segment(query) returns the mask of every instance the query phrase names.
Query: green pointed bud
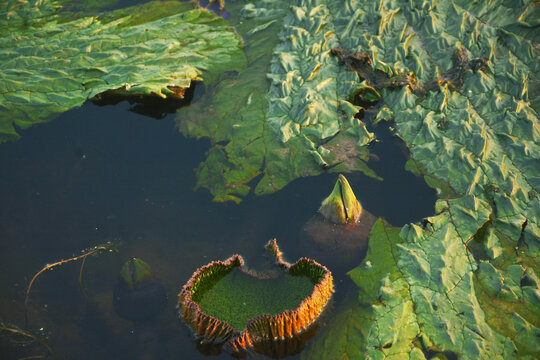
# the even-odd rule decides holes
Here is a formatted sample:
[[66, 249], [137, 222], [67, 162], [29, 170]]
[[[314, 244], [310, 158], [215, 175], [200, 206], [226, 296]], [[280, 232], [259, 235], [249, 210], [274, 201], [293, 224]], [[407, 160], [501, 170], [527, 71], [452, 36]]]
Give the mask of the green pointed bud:
[[141, 285], [144, 281], [152, 278], [153, 274], [150, 266], [145, 262], [137, 258], [133, 258], [125, 262], [123, 266], [120, 274], [122, 279], [125, 283], [130, 289], [134, 289]]
[[332, 192], [322, 203], [319, 212], [324, 216], [326, 220], [336, 223], [341, 223], [341, 224], [357, 222], [362, 212], [362, 208], [360, 204], [357, 200], [346, 178], [341, 174], [340, 174]]

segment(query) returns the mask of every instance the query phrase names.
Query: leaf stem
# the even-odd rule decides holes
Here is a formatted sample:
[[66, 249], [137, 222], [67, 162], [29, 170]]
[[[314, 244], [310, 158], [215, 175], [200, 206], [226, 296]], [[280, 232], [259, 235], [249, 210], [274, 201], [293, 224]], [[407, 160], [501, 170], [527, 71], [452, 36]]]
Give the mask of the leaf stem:
[[[106, 244], [97, 246], [86, 252], [81, 255], [66, 259], [50, 264], [48, 264], [35, 274], [31, 280], [27, 288], [24, 304], [25, 322], [25, 327], [29, 326], [28, 325], [28, 307], [29, 295], [32, 287], [37, 278], [43, 273], [48, 270], [52, 269], [57, 266], [70, 262], [79, 260], [84, 259], [88, 256], [98, 253], [109, 251], [113, 251], [114, 247], [112, 243], [108, 243]], [[81, 279], [82, 273], [83, 268], [81, 267], [80, 273], [79, 280]]]

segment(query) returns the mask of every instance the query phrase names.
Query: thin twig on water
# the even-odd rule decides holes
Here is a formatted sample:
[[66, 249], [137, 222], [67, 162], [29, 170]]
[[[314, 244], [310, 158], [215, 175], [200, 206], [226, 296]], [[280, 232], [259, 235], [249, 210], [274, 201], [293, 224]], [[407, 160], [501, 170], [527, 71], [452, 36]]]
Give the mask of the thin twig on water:
[[85, 299], [87, 299], [87, 295], [85, 290], [83, 286], [82, 279], [83, 271], [85, 264], [86, 260], [86, 256], [82, 261], [79, 273], [79, 285], [82, 293]]
[[[24, 305], [25, 319], [25, 327], [29, 326], [28, 325], [28, 307], [29, 295], [33, 284], [38, 277], [43, 273], [48, 270], [52, 269], [57, 266], [70, 262], [79, 260], [84, 259], [88, 256], [96, 254], [100, 254], [106, 252], [111, 252], [116, 251], [116, 245], [112, 243], [107, 243], [105, 244], [96, 246], [88, 250], [81, 255], [66, 259], [50, 264], [48, 264], [37, 273], [33, 277], [30, 282], [27, 288]], [[82, 267], [80, 275], [82, 277]]]
[[[46, 355], [35, 355], [23, 358], [24, 359], [35, 359], [44, 358], [48, 355], [52, 355], [53, 352], [49, 345], [42, 339], [38, 336], [34, 335], [27, 331], [21, 329], [15, 326], [5, 324], [0, 321], [0, 332], [4, 331], [5, 332], [9, 333], [14, 336], [20, 336], [28, 339], [32, 342], [39, 344], [46, 349], [47, 353]], [[18, 359], [21, 360], [23, 359]]]

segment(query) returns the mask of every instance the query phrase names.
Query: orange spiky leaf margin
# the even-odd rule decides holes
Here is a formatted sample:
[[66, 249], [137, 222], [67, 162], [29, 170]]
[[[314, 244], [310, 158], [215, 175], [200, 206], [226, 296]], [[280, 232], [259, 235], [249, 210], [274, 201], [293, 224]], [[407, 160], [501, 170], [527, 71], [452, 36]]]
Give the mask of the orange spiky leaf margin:
[[225, 322], [204, 313], [199, 306], [193, 299], [193, 295], [209, 281], [214, 281], [215, 277], [225, 276], [236, 267], [241, 267], [245, 264], [241, 255], [235, 254], [225, 261], [214, 261], [198, 269], [184, 286], [179, 295], [178, 309], [181, 317], [192, 330], [196, 338], [206, 343], [220, 344], [233, 353], [241, 353], [253, 348], [258, 344], [266, 343], [266, 349], [269, 342], [292, 339], [302, 334], [313, 325], [328, 303], [333, 293], [333, 279], [330, 271], [324, 266], [311, 259], [301, 258], [292, 265], [285, 261], [275, 239], [266, 243], [266, 249], [272, 253], [278, 266], [284, 271], [296, 276], [306, 276], [313, 281], [314, 287], [311, 295], [304, 299], [296, 309], [288, 310], [276, 315], [262, 314], [250, 319], [241, 333]]

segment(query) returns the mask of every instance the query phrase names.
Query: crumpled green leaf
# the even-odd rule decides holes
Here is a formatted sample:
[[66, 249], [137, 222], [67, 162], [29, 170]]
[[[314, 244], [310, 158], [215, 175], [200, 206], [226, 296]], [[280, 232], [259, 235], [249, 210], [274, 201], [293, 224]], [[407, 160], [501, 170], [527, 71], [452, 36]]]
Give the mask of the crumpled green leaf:
[[540, 125], [537, 112], [538, 81], [540, 66], [538, 60], [538, 45], [531, 32], [538, 34], [538, 17], [531, 25], [523, 21], [533, 12], [538, 13], [538, 5], [528, 1], [510, 6], [501, 1], [494, 3], [459, 1], [431, 6], [427, 4], [412, 6], [390, 1], [384, 3], [379, 12], [384, 15], [378, 33], [362, 37], [357, 49], [369, 49], [376, 61], [389, 66], [394, 73], [411, 71], [420, 79], [426, 81], [442, 74], [452, 67], [451, 58], [458, 51], [464, 52], [470, 58], [487, 58], [489, 63], [485, 70], [465, 72], [461, 89], [452, 89], [452, 84], [444, 84], [436, 91], [429, 91], [425, 97], [418, 97], [408, 85], [398, 91], [385, 89], [383, 99], [394, 115], [398, 132], [410, 148], [412, 159], [422, 167], [427, 174], [446, 181], [454, 191], [461, 195], [470, 194], [491, 202], [496, 211], [494, 225], [515, 241], [519, 239], [525, 221], [524, 240], [535, 252], [539, 250], [538, 205], [537, 194], [540, 188]]
[[[400, 360], [406, 354], [414, 355], [419, 359], [425, 358], [415, 343], [419, 330], [407, 283], [396, 265], [398, 246], [402, 241], [399, 236], [399, 228], [391, 227], [380, 218], [374, 225], [371, 231], [368, 252], [361, 266], [348, 273], [358, 287], [358, 297], [352, 297], [348, 294], [338, 313], [329, 320], [329, 324], [321, 330], [316, 341], [302, 354], [302, 358], [308, 359], [349, 360], [364, 358], [375, 352], [383, 352], [386, 357]], [[379, 337], [381, 328], [391, 328], [393, 331]]]
[[[365, 147], [374, 137], [354, 115], [361, 109], [350, 102], [359, 76], [340, 67], [337, 60], [329, 53], [332, 48], [339, 45], [340, 38], [335, 29], [336, 21], [323, 1], [265, 1], [243, 6], [237, 28], [244, 38], [248, 68], [238, 73], [229, 73], [221, 78], [217, 86], [209, 88], [205, 98], [178, 112], [179, 129], [184, 135], [198, 138], [207, 137], [213, 142], [207, 160], [197, 169], [198, 185], [209, 189], [217, 201], [239, 201], [250, 192], [253, 184], [255, 194], [260, 195], [277, 191], [296, 178], [317, 175], [327, 170], [343, 172], [358, 170], [376, 178], [374, 172], [367, 167], [368, 151]], [[230, 13], [235, 14], [235, 8], [228, 7]]]
[[512, 240], [497, 230], [492, 224], [488, 222], [488, 226], [475, 237], [475, 241], [469, 245], [479, 262], [475, 277], [475, 287], [477, 291], [479, 301], [486, 314], [486, 319], [493, 328], [512, 339], [520, 355], [527, 355], [534, 359], [540, 352], [540, 347], [538, 340], [540, 333], [540, 281], [537, 274], [538, 270], [537, 258], [529, 254], [524, 247], [515, 248]]
[[243, 69], [245, 60], [241, 47], [241, 40], [224, 19], [204, 9], [193, 9], [193, 5], [179, 2], [156, 2], [91, 17], [59, 21], [62, 1], [35, 1], [26, 2], [8, 1], [0, 15], [0, 141], [19, 138], [14, 126], [25, 129], [35, 123], [47, 121], [56, 115], [71, 108], [81, 105], [84, 101], [108, 90], [120, 90], [132, 95], [177, 96], [176, 92], [180, 89], [189, 87], [192, 80], [204, 80], [210, 82], [222, 71]]
[[486, 321], [484, 312], [477, 299], [473, 281], [477, 263], [465, 245], [488, 220], [492, 214], [492, 210], [488, 203], [472, 196], [466, 196], [453, 200], [440, 200], [435, 208], [441, 214], [427, 219], [429, 223], [424, 230], [413, 224], [402, 227], [400, 235], [406, 242], [400, 249], [400, 258], [398, 265], [408, 282], [422, 332], [421, 336], [424, 344], [443, 351], [450, 351], [457, 354], [459, 358], [470, 359], [485, 357], [502, 358], [512, 358], [514, 351], [514, 345], [510, 339], [493, 330]]
[[[441, 200], [436, 204], [440, 214], [429, 218], [425, 228], [411, 223], [400, 229], [388, 227], [381, 219], [374, 226], [370, 235], [368, 254], [360, 266], [348, 273], [359, 288], [358, 300], [355, 305], [348, 304], [342, 312], [352, 313], [356, 319], [361, 319], [362, 329], [348, 326], [350, 330], [345, 335], [341, 323], [332, 321], [310, 348], [302, 356], [307, 359], [342, 359], [355, 358], [378, 359], [427, 359], [438, 355], [463, 359], [476, 359], [486, 357], [505, 359], [514, 357], [515, 345], [510, 337], [506, 337], [492, 328], [476, 295], [475, 271], [479, 265], [464, 245], [473, 239], [478, 228], [489, 222], [492, 211], [488, 203], [472, 196], [467, 196], [453, 200]], [[519, 333], [529, 341], [539, 330], [524, 319], [519, 324], [528, 331]], [[341, 319], [341, 311], [334, 319]]]
[[[380, 93], [385, 104], [380, 120], [394, 118], [397, 131], [412, 152], [408, 168], [424, 175], [431, 186], [436, 187], [441, 198], [436, 207], [437, 215], [426, 219], [422, 226], [410, 224], [403, 227], [393, 246], [395, 263], [381, 262], [382, 272], [388, 274], [388, 281], [371, 290], [372, 296], [395, 295], [414, 302], [413, 311], [394, 312], [383, 305], [395, 320], [407, 315], [420, 329], [415, 338], [405, 336], [409, 349], [420, 349], [424, 358], [441, 357], [466, 359], [489, 358], [518, 358], [533, 359], [539, 357], [540, 311], [538, 275], [540, 246], [539, 213], [540, 162], [539, 89], [538, 35], [539, 5], [530, 1], [509, 2], [499, 1], [412, 2], [391, 0], [378, 2], [364, 1], [346, 1], [338, 11], [350, 14], [348, 43], [341, 44], [346, 49], [368, 53], [373, 67], [391, 76], [403, 74], [420, 82], [437, 82], [437, 86], [424, 92], [417, 91], [412, 81], [398, 89], [383, 88]], [[420, 358], [418, 352], [409, 351], [390, 341], [399, 331], [377, 310], [381, 305], [378, 301], [371, 301], [370, 308], [376, 315], [364, 322], [365, 329], [345, 335], [359, 340], [363, 359]], [[335, 352], [330, 344], [343, 342], [343, 335], [337, 324], [331, 325], [306, 353], [305, 359], [347, 359], [348, 353]], [[464, 55], [467, 60], [487, 58], [486, 68], [456, 69], [452, 59], [457, 54]], [[372, 279], [366, 275], [366, 264], [373, 261], [368, 258], [350, 274], [361, 290], [369, 287]], [[388, 239], [374, 232], [370, 239], [369, 249]], [[407, 297], [402, 283], [389, 281], [397, 270], [407, 285]], [[451, 78], [449, 72], [462, 74]]]

